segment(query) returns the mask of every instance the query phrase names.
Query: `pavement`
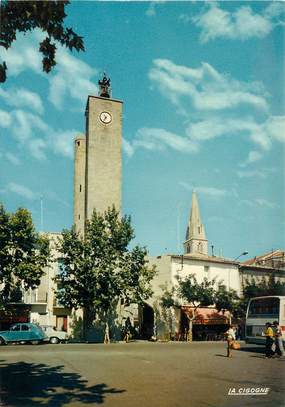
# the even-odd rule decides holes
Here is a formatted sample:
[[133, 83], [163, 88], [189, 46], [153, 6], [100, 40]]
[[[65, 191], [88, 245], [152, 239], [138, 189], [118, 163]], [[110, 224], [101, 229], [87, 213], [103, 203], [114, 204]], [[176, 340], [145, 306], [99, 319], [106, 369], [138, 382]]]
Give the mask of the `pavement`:
[[[262, 347], [242, 344], [241, 350], [235, 351], [233, 358], [226, 358], [226, 344], [222, 342], [195, 342], [191, 343], [179, 342], [157, 343], [139, 342], [103, 344], [11, 345], [0, 347], [0, 406], [19, 406], [23, 407], [46, 406], [50, 407], [67, 406], [93, 406], [102, 405], [106, 407], [261, 407], [285, 407], [285, 358], [265, 359]], [[261, 394], [257, 391], [266, 392]]]

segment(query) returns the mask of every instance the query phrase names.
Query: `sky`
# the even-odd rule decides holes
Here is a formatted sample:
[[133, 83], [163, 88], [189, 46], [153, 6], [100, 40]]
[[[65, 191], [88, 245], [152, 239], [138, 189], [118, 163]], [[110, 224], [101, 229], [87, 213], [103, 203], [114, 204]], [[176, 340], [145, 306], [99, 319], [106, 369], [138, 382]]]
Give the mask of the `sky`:
[[248, 259], [275, 249], [284, 249], [284, 144], [285, 140], [284, 49], [285, 4], [280, 2], [187, 2], [145, 2], [73, 1], [66, 9], [66, 24], [84, 38], [86, 52], [72, 52], [57, 45], [56, 68], [49, 74], [42, 73], [38, 44], [44, 36], [40, 31], [19, 35], [8, 52], [0, 48], [0, 61], [5, 60], [8, 67], [8, 79], [0, 88], [0, 199], [7, 211], [15, 211], [19, 206], [30, 209], [37, 230], [58, 232], [71, 227], [73, 220], [73, 142], [75, 135], [85, 131], [85, 110], [87, 95], [98, 95], [97, 83], [105, 70], [111, 79], [112, 97], [123, 101], [123, 179], [122, 183], [123, 213], [131, 216], [136, 237], [133, 243], [146, 247], [151, 255], [182, 253], [191, 204], [192, 191], [196, 190], [202, 219], [210, 247], [214, 246], [214, 254], [233, 259], [248, 250]]

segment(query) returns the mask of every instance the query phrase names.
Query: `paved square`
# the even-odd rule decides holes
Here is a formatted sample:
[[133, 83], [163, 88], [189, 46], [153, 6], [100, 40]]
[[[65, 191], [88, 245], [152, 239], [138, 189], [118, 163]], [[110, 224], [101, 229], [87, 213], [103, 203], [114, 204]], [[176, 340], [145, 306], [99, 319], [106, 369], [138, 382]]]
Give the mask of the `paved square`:
[[[92, 344], [71, 344], [30, 346], [26, 345], [4, 346], [0, 348], [1, 406], [20, 406], [24, 407], [43, 406], [81, 406], [102, 404], [107, 407], [197, 407], [284, 406], [285, 382], [285, 359], [265, 360], [261, 348], [243, 344], [241, 351], [235, 351], [233, 359], [226, 358], [226, 343], [194, 343], [162, 343], [132, 342], [128, 344], [116, 343], [110, 345]], [[228, 395], [229, 389], [269, 388], [269, 395]]]

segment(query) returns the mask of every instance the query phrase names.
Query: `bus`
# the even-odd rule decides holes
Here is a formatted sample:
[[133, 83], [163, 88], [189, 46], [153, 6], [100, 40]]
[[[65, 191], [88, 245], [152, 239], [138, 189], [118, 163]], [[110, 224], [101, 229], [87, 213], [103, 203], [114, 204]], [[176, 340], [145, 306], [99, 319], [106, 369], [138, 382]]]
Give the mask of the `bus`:
[[265, 341], [264, 331], [266, 322], [272, 323], [277, 320], [282, 330], [282, 339], [285, 344], [285, 296], [264, 296], [262, 297], [257, 297], [250, 299], [247, 309], [246, 319], [245, 334], [245, 339], [247, 343], [257, 344], [264, 345]]

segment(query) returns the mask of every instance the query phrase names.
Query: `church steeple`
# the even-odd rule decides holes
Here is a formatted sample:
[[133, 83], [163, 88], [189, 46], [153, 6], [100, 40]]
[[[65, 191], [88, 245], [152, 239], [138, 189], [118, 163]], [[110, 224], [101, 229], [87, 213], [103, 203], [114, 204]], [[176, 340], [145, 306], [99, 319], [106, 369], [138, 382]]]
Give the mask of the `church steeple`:
[[186, 239], [184, 243], [184, 250], [185, 254], [190, 253], [203, 254], [208, 255], [208, 243], [205, 232], [204, 227], [201, 221], [200, 214], [197, 197], [194, 190], [192, 193], [192, 204], [190, 216], [186, 234]]

